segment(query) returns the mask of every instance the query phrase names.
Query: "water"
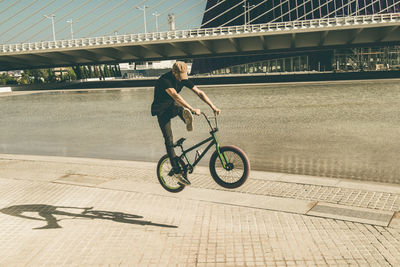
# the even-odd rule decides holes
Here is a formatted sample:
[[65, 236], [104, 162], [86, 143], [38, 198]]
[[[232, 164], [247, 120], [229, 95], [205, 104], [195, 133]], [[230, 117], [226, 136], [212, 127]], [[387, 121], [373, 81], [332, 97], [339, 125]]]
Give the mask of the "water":
[[[400, 87], [399, 80], [340, 82], [202, 87], [209, 97], [221, 110], [219, 139], [222, 144], [233, 144], [243, 149], [250, 158], [252, 169], [289, 173], [400, 183], [400, 140]], [[149, 109], [153, 96], [153, 88], [139, 89], [77, 91], [43, 93], [15, 96], [0, 97], [0, 153], [51, 155], [150, 161], [156, 162], [165, 152], [162, 136], [155, 117], [151, 117]], [[208, 126], [202, 117], [195, 118], [195, 132], [187, 133], [183, 124], [178, 118], [173, 121], [174, 138], [187, 137], [186, 148], [208, 137]], [[211, 110], [189, 90], [184, 89], [181, 94], [193, 106], [206, 111]], [[202, 164], [207, 164], [207, 159], [203, 159]]]

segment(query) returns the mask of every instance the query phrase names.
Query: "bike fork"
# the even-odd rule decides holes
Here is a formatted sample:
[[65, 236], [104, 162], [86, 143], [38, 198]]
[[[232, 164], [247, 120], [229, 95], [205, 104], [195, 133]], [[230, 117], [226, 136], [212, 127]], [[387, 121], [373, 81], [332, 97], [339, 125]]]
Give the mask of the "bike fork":
[[227, 168], [226, 163], [228, 163], [228, 161], [224, 152], [221, 153], [219, 144], [215, 135], [213, 134], [214, 139], [216, 144], [216, 150], [218, 154], [220, 161], [224, 169], [226, 169]]

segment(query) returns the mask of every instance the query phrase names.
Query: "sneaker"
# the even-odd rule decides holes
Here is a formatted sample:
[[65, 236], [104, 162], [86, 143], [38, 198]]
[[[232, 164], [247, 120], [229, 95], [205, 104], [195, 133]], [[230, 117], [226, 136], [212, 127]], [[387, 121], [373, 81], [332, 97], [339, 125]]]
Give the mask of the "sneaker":
[[182, 184], [185, 185], [189, 185], [191, 184], [189, 180], [184, 177], [183, 176], [181, 173], [176, 173], [178, 174], [174, 174], [174, 177], [177, 182]]
[[193, 118], [192, 114], [190, 110], [186, 108], [184, 108], [182, 114], [186, 125], [187, 131], [192, 131], [193, 129]]

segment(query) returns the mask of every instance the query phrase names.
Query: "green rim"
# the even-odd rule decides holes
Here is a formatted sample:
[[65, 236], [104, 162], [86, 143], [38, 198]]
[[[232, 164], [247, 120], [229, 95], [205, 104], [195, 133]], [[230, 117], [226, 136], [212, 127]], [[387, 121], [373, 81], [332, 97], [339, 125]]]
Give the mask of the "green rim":
[[169, 158], [165, 158], [167, 159], [164, 159], [160, 165], [160, 167], [158, 171], [159, 171], [159, 176], [162, 181], [163, 184], [167, 187], [174, 190], [175, 189], [177, 189], [181, 187], [178, 183], [176, 187], [172, 187], [168, 184], [166, 182], [164, 179], [164, 177], [161, 172], [162, 172], [162, 168], [167, 160], [168, 162], [169, 160]]

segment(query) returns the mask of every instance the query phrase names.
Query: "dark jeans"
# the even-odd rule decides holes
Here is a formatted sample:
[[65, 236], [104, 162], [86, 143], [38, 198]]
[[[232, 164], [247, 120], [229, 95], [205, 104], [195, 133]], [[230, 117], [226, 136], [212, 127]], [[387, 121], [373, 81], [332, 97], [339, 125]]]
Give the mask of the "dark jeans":
[[176, 170], [180, 169], [176, 159], [176, 156], [173, 145], [173, 136], [171, 126], [171, 119], [177, 116], [178, 116], [184, 121], [182, 113], [183, 109], [184, 108], [177, 105], [173, 105], [164, 112], [158, 115], [157, 116], [159, 125], [163, 135], [168, 156], [169, 156], [172, 167]]

